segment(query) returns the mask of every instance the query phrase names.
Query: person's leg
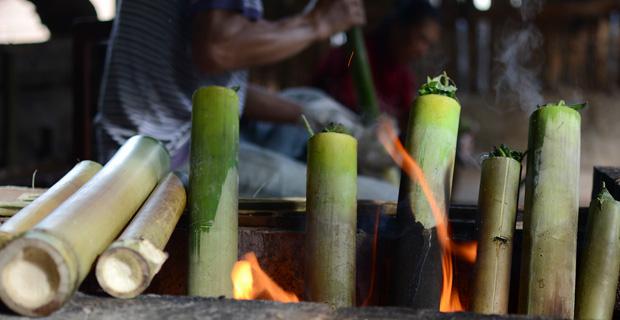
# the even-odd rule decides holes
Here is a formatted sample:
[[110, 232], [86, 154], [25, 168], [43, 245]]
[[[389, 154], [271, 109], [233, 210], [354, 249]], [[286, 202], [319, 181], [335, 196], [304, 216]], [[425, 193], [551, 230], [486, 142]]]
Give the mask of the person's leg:
[[[306, 187], [306, 165], [274, 152], [260, 148], [254, 145], [242, 142], [240, 146], [239, 157], [239, 191], [241, 197], [305, 197]], [[358, 180], [358, 199], [368, 199], [396, 201], [398, 194], [398, 188], [390, 184], [372, 178], [360, 176]]]
[[300, 161], [305, 161], [305, 153], [308, 137], [308, 133], [304, 127], [292, 124], [279, 124], [261, 121], [256, 121], [246, 120], [242, 121], [240, 134], [241, 139], [258, 146], [275, 152]]

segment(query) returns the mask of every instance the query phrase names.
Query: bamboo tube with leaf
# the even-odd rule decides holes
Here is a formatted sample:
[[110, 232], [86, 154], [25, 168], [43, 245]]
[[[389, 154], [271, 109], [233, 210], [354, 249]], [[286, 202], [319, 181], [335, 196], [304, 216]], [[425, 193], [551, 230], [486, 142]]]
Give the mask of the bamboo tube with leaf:
[[98, 282], [107, 293], [118, 298], [133, 298], [140, 294], [147, 288], [166, 260], [168, 256], [163, 250], [167, 243], [185, 207], [186, 201], [186, 195], [184, 187], [179, 178], [173, 173], [169, 173], [158, 185], [138, 212], [116, 241], [99, 257], [96, 267], [96, 275]]
[[86, 160], [80, 162], [71, 170], [50, 188], [0, 226], [0, 247], [4, 246], [7, 242], [27, 231], [48, 215], [86, 183], [101, 169], [101, 165], [96, 162]]
[[573, 318], [574, 311], [577, 243], [577, 226], [579, 201], [580, 149], [580, 135], [581, 117], [578, 111], [586, 105], [567, 106], [564, 102], [542, 105], [530, 116], [524, 215], [522, 264], [520, 278], [519, 307], [520, 313], [563, 318]]
[[478, 313], [491, 314], [507, 314], [508, 308], [513, 241], [516, 218], [520, 179], [523, 154], [503, 145], [495, 148], [482, 163], [482, 172], [479, 192], [478, 207], [480, 218], [480, 229], [477, 248], [477, 255], [472, 286], [471, 305], [471, 311]]
[[170, 157], [163, 145], [153, 138], [142, 136], [134, 136], [127, 141], [107, 164], [87, 183], [23, 236], [12, 241], [4, 248], [0, 257], [0, 299], [12, 310], [23, 315], [34, 316], [47, 315], [63, 306], [87, 275], [97, 256], [109, 246], [144, 202], [158, 182], [169, 171]]
[[355, 305], [357, 208], [357, 141], [341, 127], [335, 126], [312, 136], [309, 141], [308, 146], [306, 225], [306, 295], [309, 300], [327, 303], [336, 307], [350, 307]]
[[190, 194], [189, 198], [190, 212], [190, 224], [189, 269], [188, 291], [189, 295], [233, 297], [233, 290], [230, 273], [238, 257], [238, 182], [237, 159], [239, 144], [239, 100], [235, 91], [227, 88], [213, 86], [198, 89], [193, 96], [190, 168]]
[[[421, 308], [438, 309], [442, 284], [441, 261], [441, 250], [436, 231], [436, 222], [428, 202], [420, 186], [410, 179], [401, 179], [397, 215], [402, 236], [399, 240], [396, 255], [393, 289], [393, 304]], [[458, 129], [461, 107], [456, 98], [457, 88], [449, 77], [444, 73], [434, 78], [428, 78], [426, 83], [420, 88], [410, 111], [406, 144], [406, 149], [421, 168], [430, 186], [431, 192], [435, 196], [441, 211], [447, 216], [447, 210], [449, 205], [456, 151]]]
[[589, 209], [585, 245], [582, 249], [577, 277], [575, 319], [612, 319], [616, 300], [616, 292], [618, 285], [618, 275], [620, 271], [620, 202], [614, 199], [607, 189], [603, 186], [602, 190], [596, 198], [592, 200]]

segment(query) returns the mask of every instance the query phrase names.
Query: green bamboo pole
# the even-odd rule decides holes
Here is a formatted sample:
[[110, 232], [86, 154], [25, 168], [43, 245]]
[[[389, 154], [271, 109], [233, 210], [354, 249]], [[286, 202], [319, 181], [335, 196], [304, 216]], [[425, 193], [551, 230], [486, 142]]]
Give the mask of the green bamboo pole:
[[[494, 151], [482, 164], [482, 171], [479, 195], [479, 208], [481, 223], [480, 233], [478, 239], [477, 254], [471, 299], [471, 311], [487, 314], [504, 314], [508, 313], [508, 308], [513, 241], [516, 217], [521, 168], [521, 154], [511, 152], [503, 152], [506, 148], [502, 146]], [[517, 156], [512, 158], [511, 154]]]
[[60, 205], [94, 176], [101, 168], [101, 164], [91, 161], [81, 161], [61, 179], [45, 192], [36, 199], [13, 216], [0, 226], [0, 247], [4, 246], [8, 241], [30, 229]]
[[162, 144], [153, 138], [136, 136], [128, 140], [98, 174], [94, 177], [32, 229], [21, 237], [12, 241], [4, 248], [0, 257], [0, 299], [12, 310], [23, 315], [34, 316], [47, 315], [63, 306], [86, 276], [97, 256], [105, 250], [121, 231], [139, 208], [161, 178], [169, 169], [170, 158]]
[[612, 319], [616, 297], [616, 292], [618, 284], [618, 277], [620, 270], [620, 202], [615, 200], [604, 186], [597, 198], [592, 200], [589, 211], [585, 245], [582, 251], [577, 279], [575, 319]]
[[[442, 284], [441, 263], [441, 251], [436, 232], [436, 223], [430, 207], [421, 189], [420, 185], [410, 179], [401, 179], [397, 217], [402, 236], [399, 240], [396, 256], [392, 300], [393, 304], [418, 308], [438, 309]], [[406, 144], [406, 149], [422, 170], [442, 212], [447, 215], [447, 209], [449, 205], [455, 159], [459, 120], [461, 108], [455, 96], [456, 88], [445, 73], [435, 78], [429, 78], [426, 84], [422, 86], [410, 112]]]
[[147, 288], [166, 260], [168, 256], [163, 250], [167, 243], [185, 207], [186, 201], [186, 194], [182, 182], [175, 174], [169, 173], [159, 184], [122, 234], [99, 258], [96, 267], [96, 277], [102, 288], [109, 294], [118, 298], [133, 298], [140, 294]]
[[237, 164], [239, 125], [239, 102], [235, 91], [226, 88], [213, 86], [199, 89], [194, 93], [193, 100], [190, 167], [190, 220], [191, 218], [188, 291], [190, 295], [232, 297], [233, 292], [230, 274], [238, 256], [238, 177]]
[[377, 97], [371, 69], [368, 58], [363, 33], [361, 27], [354, 27], [346, 34], [349, 42], [352, 56], [351, 59], [352, 76], [354, 85], [356, 90], [357, 100], [362, 112], [362, 118], [366, 124], [371, 123], [380, 115], [378, 99]]
[[577, 239], [577, 225], [579, 197], [580, 151], [580, 128], [581, 118], [579, 112], [561, 102], [542, 106], [530, 116], [527, 169], [525, 199], [523, 254], [520, 280], [519, 309], [521, 313], [562, 318], [572, 318], [574, 313]]
[[356, 241], [357, 205], [356, 195], [357, 189], [357, 140], [348, 134], [335, 132], [316, 133], [309, 141], [308, 149], [307, 184], [306, 263], [305, 273], [306, 277], [306, 295], [309, 300], [326, 303], [336, 307], [350, 307], [355, 305], [355, 288], [356, 266], [355, 261]]

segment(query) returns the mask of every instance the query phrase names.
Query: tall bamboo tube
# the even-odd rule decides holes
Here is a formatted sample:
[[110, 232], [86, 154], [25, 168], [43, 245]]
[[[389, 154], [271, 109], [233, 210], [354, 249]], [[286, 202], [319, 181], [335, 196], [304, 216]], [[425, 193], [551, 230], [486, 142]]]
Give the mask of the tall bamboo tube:
[[194, 93], [193, 100], [190, 169], [190, 216], [191, 220], [188, 291], [190, 295], [232, 297], [233, 291], [230, 273], [238, 256], [238, 177], [237, 164], [239, 125], [239, 102], [235, 91], [226, 88], [213, 86], [201, 88]]
[[175, 174], [169, 173], [159, 184], [118, 239], [102, 254], [98, 260], [96, 268], [96, 277], [102, 288], [110, 295], [120, 298], [132, 298], [142, 293], [149, 285], [152, 279], [158, 272], [168, 256], [163, 250], [167, 243], [185, 207], [186, 201], [186, 194], [182, 182]]
[[169, 169], [170, 158], [163, 145], [153, 138], [141, 136], [134, 136], [126, 142], [100, 172], [32, 229], [21, 237], [7, 244], [0, 256], [0, 298], [9, 308], [23, 315], [36, 316], [47, 315], [63, 306], [86, 276], [96, 258], [116, 237], [139, 208], [161, 178]]
[[515, 227], [521, 167], [520, 159], [515, 159], [508, 156], [498, 156], [492, 155], [482, 162], [482, 173], [478, 200], [481, 223], [480, 232], [478, 239], [477, 254], [471, 299], [471, 311], [487, 314], [506, 314], [508, 310], [511, 265], [512, 261], [513, 236]]
[[525, 197], [523, 254], [520, 280], [519, 309], [521, 313], [562, 318], [573, 318], [574, 311], [575, 291], [578, 207], [579, 200], [580, 148], [580, 114], [575, 110], [560, 103], [542, 106], [530, 116], [527, 171]]
[[87, 182], [101, 169], [101, 165], [95, 162], [86, 160], [80, 162], [62, 178], [49, 189], [32, 202], [9, 219], [0, 226], [0, 247], [4, 246], [8, 241], [30, 229], [60, 205]]
[[[419, 185], [409, 179], [401, 179], [397, 215], [401, 236], [397, 248], [393, 282], [393, 304], [417, 308], [438, 309], [442, 284], [441, 261], [441, 251], [436, 232], [436, 223], [430, 207]], [[447, 215], [447, 209], [449, 205], [456, 150], [458, 128], [461, 108], [454, 96], [456, 89], [453, 85], [446, 90], [451, 81], [445, 74], [436, 78], [429, 79], [427, 84], [422, 87], [410, 111], [406, 145], [407, 151], [421, 168], [442, 211]], [[437, 83], [447, 84], [437, 89]]]
[[576, 304], [575, 319], [612, 319], [616, 297], [616, 292], [618, 284], [618, 276], [620, 272], [620, 202], [615, 200], [604, 186], [597, 198], [592, 200], [589, 211], [585, 246], [582, 250], [577, 278]]
[[380, 115], [379, 106], [372, 74], [372, 71], [367, 54], [364, 37], [361, 27], [354, 27], [347, 33], [348, 41], [350, 44], [351, 52], [352, 76], [356, 91], [357, 99], [362, 112], [362, 117], [365, 123], [371, 123]]
[[307, 184], [306, 253], [306, 295], [309, 300], [328, 303], [336, 307], [349, 307], [355, 305], [356, 249], [357, 198], [357, 140], [348, 134], [333, 132], [317, 133], [309, 140], [308, 149]]

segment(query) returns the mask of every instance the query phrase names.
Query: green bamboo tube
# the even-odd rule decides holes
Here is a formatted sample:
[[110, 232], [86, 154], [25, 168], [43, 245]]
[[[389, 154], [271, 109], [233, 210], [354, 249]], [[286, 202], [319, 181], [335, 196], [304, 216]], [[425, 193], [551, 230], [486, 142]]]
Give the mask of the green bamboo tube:
[[163, 250], [167, 243], [185, 207], [186, 201], [186, 194], [182, 182], [175, 174], [169, 173], [159, 184], [119, 238], [102, 254], [98, 260], [96, 268], [96, 277], [102, 288], [109, 294], [118, 298], [133, 298], [140, 294], [147, 288], [166, 260], [168, 256]]
[[188, 294], [192, 295], [205, 296], [221, 296], [232, 297], [233, 291], [230, 273], [238, 257], [238, 180], [237, 159], [239, 143], [239, 102], [235, 91], [226, 88], [213, 86], [201, 88], [194, 93], [193, 100], [190, 167], [190, 217], [191, 221], [190, 240]]
[[4, 246], [8, 241], [30, 229], [60, 205], [94, 176], [101, 168], [101, 164], [91, 161], [81, 161], [62, 178], [49, 189], [32, 202], [9, 219], [0, 226], [0, 247]]
[[97, 256], [104, 251], [122, 230], [169, 168], [170, 158], [163, 145], [153, 138], [141, 136], [134, 136], [126, 142], [100, 172], [32, 229], [21, 237], [12, 241], [5, 247], [0, 256], [0, 299], [10, 308], [21, 315], [36, 316], [47, 315], [63, 306], [86, 276]]
[[307, 184], [306, 263], [305, 273], [306, 279], [306, 296], [311, 301], [327, 303], [336, 307], [349, 307], [355, 305], [355, 290], [356, 266], [355, 261], [356, 241], [357, 205], [356, 195], [357, 189], [357, 140], [351, 136], [343, 133], [327, 132], [315, 134], [309, 141], [308, 149]]
[[352, 51], [351, 63], [352, 65], [352, 76], [358, 103], [361, 108], [362, 114], [362, 119], [367, 123], [373, 122], [380, 114], [378, 101], [377, 97], [371, 69], [368, 58], [363, 33], [361, 27], [354, 27], [346, 34]]
[[577, 283], [575, 319], [612, 319], [616, 297], [616, 291], [618, 284], [618, 277], [620, 270], [620, 202], [615, 200], [605, 187], [598, 196], [591, 203], [588, 216], [588, 222], [586, 234], [586, 242], [581, 254]]
[[574, 311], [575, 291], [578, 210], [579, 200], [580, 150], [580, 114], [575, 110], [560, 103], [541, 107], [530, 116], [527, 169], [525, 199], [523, 254], [520, 280], [519, 309], [521, 313], [562, 318], [573, 318]]
[[[407, 177], [401, 180], [397, 213], [397, 218], [401, 236], [396, 253], [396, 261], [394, 269], [392, 304], [425, 309], [438, 309], [442, 284], [441, 261], [441, 251], [436, 232], [436, 222], [429, 204], [419, 184]], [[406, 148], [408, 152], [421, 168], [440, 209], [446, 216], [449, 205], [456, 151], [457, 138], [461, 106], [455, 98], [456, 88], [445, 74], [432, 79], [419, 90], [419, 95], [413, 103], [410, 113], [407, 135]], [[404, 172], [401, 176], [408, 177]], [[438, 87], [442, 83], [446, 85]]]
[[507, 314], [508, 308], [513, 241], [516, 218], [521, 166], [520, 161], [509, 157], [492, 156], [483, 161], [479, 197], [479, 209], [481, 222], [480, 233], [478, 238], [477, 255], [471, 300], [471, 311], [478, 313], [491, 314]]

